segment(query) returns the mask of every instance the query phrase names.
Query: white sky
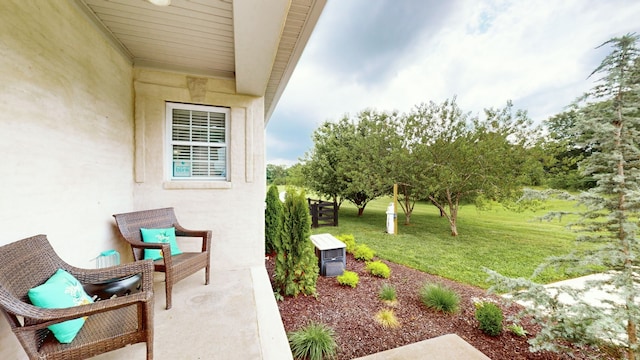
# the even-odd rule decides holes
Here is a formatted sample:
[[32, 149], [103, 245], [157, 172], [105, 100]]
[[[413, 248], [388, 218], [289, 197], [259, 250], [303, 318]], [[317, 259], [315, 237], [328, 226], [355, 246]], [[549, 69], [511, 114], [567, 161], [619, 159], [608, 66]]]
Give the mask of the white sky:
[[325, 120], [336, 121], [345, 114], [354, 114], [367, 108], [389, 111], [409, 112], [415, 105], [433, 100], [438, 103], [455, 95], [462, 110], [481, 113], [484, 108], [504, 106], [511, 99], [516, 109], [525, 109], [534, 121], [539, 122], [560, 112], [576, 98], [594, 85], [594, 79], [588, 77], [610, 49], [596, 47], [611, 38], [635, 32], [640, 33], [640, 0], [339, 0], [329, 0], [323, 12], [292, 77], [271, 118], [266, 130], [267, 163], [290, 166], [314, 146], [311, 139], [312, 132]]

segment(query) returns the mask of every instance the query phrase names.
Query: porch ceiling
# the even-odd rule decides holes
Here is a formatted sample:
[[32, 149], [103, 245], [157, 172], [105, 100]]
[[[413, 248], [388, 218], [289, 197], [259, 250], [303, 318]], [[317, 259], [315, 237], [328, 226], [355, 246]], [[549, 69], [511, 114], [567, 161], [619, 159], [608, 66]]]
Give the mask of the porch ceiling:
[[88, 16], [118, 49], [131, 60], [134, 66], [160, 69], [236, 80], [237, 93], [265, 97], [265, 120], [268, 120], [287, 83], [327, 0], [276, 0], [264, 1], [242, 0], [171, 0], [170, 6], [156, 6], [145, 0], [75, 0]]

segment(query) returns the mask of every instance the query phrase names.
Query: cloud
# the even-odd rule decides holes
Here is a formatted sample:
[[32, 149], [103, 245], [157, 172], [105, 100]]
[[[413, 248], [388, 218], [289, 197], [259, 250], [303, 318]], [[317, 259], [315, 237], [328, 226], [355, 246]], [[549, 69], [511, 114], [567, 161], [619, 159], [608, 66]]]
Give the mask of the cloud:
[[407, 112], [415, 105], [432, 100], [439, 102], [456, 95], [463, 110], [479, 113], [486, 107], [503, 107], [507, 100], [513, 100], [515, 107], [527, 110], [531, 118], [538, 122], [560, 112], [576, 98], [594, 85], [594, 79], [586, 79], [610, 49], [594, 49], [612, 37], [640, 31], [640, 2], [633, 0], [577, 0], [549, 1], [529, 0], [441, 1], [420, 1], [351, 0], [328, 2], [305, 51], [267, 127], [267, 161], [275, 157], [295, 160], [311, 148], [310, 135], [324, 120], [335, 121], [346, 113], [354, 114], [366, 108]]
[[367, 84], [376, 84], [386, 81], [401, 64], [403, 59], [410, 53], [417, 39], [424, 34], [437, 31], [455, 1], [423, 0], [407, 0], [390, 2], [386, 0], [353, 0], [349, 1], [334, 1], [328, 3], [318, 25], [321, 29], [314, 41], [314, 45], [309, 50], [309, 55], [318, 66], [320, 71], [344, 80]]
[[293, 112], [279, 113], [274, 112], [274, 116], [278, 116], [281, 121], [275, 122], [270, 122], [265, 135], [267, 163], [279, 165], [285, 165], [289, 166], [298, 162], [298, 158], [303, 156], [306, 151], [310, 150], [313, 144], [310, 136], [318, 125], [311, 122], [300, 121], [300, 119], [305, 119], [305, 114]]

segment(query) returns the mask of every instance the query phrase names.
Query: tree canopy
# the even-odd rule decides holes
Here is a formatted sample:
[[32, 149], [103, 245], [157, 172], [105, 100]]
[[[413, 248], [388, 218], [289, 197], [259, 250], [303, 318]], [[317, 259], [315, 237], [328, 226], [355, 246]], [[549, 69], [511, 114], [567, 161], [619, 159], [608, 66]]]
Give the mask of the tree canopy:
[[510, 197], [519, 189], [536, 166], [536, 162], [531, 159], [528, 152], [532, 145], [531, 140], [535, 138], [535, 130], [525, 111], [518, 111], [514, 113], [510, 102], [502, 109], [486, 109], [484, 118], [474, 117], [460, 109], [454, 98], [440, 104], [432, 103], [418, 105], [407, 118], [406, 126], [411, 156], [422, 170], [422, 176], [417, 177], [413, 186], [420, 189], [449, 221], [452, 235], [457, 236], [457, 220], [459, 205], [464, 202], [473, 202], [480, 196], [489, 199], [498, 199]]
[[372, 200], [384, 194], [388, 193], [393, 184], [392, 180], [388, 178], [390, 153], [397, 138], [396, 133], [389, 130], [394, 121], [396, 114], [380, 112], [370, 109], [359, 112], [354, 119], [346, 115], [337, 122], [325, 122], [313, 133], [314, 148], [304, 156], [302, 172], [304, 176], [306, 186], [322, 196], [334, 200], [340, 205], [345, 199], [358, 207], [358, 216], [362, 215], [367, 204]]
[[537, 134], [525, 111], [513, 111], [510, 101], [503, 109], [486, 109], [483, 118], [473, 117], [458, 107], [455, 97], [440, 104], [432, 102], [418, 105], [408, 114], [403, 114], [363, 110], [354, 119], [346, 116], [337, 122], [326, 122], [314, 132], [314, 148], [304, 158], [303, 172], [307, 186], [317, 193], [340, 202], [345, 199], [356, 205], [361, 216], [368, 202], [382, 195], [390, 194], [395, 183], [400, 185], [400, 204], [405, 214], [405, 224], [409, 224], [414, 204], [418, 200], [430, 200], [449, 221], [452, 235], [456, 236], [458, 207], [464, 201], [474, 201], [481, 195], [489, 199], [498, 199], [510, 196], [534, 173], [539, 162], [531, 160], [530, 149]]

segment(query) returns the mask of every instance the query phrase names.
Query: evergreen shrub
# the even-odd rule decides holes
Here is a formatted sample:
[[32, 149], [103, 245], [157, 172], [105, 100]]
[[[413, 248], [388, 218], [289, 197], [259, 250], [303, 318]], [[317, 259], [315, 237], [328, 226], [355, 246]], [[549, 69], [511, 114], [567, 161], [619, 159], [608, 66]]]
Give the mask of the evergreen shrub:
[[502, 323], [503, 319], [503, 313], [500, 307], [498, 307], [495, 303], [489, 302], [481, 302], [475, 304], [476, 308], [475, 313], [475, 317], [479, 323], [479, 328], [485, 333], [491, 336], [498, 336], [502, 331], [503, 327]]
[[319, 271], [318, 262], [313, 244], [310, 239], [310, 232], [311, 222], [306, 198], [303, 191], [299, 193], [294, 188], [289, 188], [286, 193], [284, 207], [283, 225], [281, 236], [276, 237], [276, 251], [274, 283], [275, 290], [286, 296], [296, 296], [301, 293], [305, 295], [316, 295], [316, 284]]
[[269, 254], [276, 251], [276, 245], [277, 237], [281, 236], [283, 217], [284, 216], [282, 203], [280, 200], [277, 186], [271, 185], [268, 190], [266, 197], [265, 222], [265, 253]]

